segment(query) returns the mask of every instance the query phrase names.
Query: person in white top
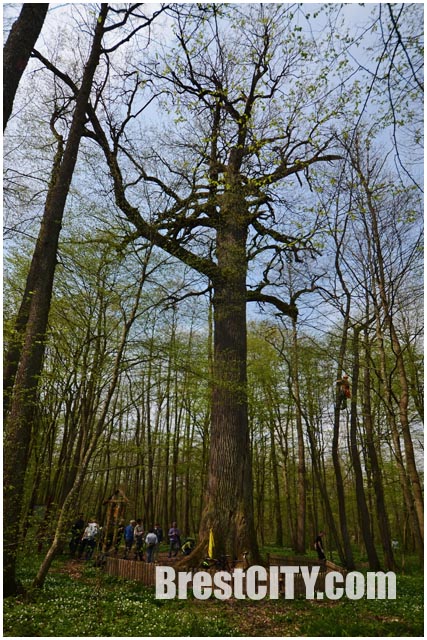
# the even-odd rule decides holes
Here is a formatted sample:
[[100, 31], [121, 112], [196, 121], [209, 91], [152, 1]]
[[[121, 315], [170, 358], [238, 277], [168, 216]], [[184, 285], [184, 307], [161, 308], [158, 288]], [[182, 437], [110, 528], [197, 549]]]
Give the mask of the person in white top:
[[146, 560], [148, 564], [154, 561], [154, 553], [156, 546], [158, 543], [158, 539], [152, 528], [150, 530], [145, 539], [147, 557]]
[[91, 558], [94, 550], [96, 546], [97, 539], [99, 534], [99, 527], [95, 519], [93, 517], [88, 523], [83, 533], [82, 540], [79, 551], [79, 560], [85, 551], [85, 559], [87, 560]]

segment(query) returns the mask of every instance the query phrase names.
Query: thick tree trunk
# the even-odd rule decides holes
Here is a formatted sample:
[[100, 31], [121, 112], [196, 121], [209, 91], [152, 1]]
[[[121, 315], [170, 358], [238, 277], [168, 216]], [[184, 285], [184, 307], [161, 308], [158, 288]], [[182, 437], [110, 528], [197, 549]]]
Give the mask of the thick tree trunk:
[[[3, 418], [6, 422], [9, 411], [12, 393], [24, 343], [24, 338], [33, 299], [37, 289], [41, 268], [40, 261], [44, 256], [43, 251], [37, 243], [26, 281], [25, 289], [17, 315], [15, 319], [13, 329], [4, 358], [3, 381]], [[48, 195], [54, 190], [56, 181], [58, 177], [64, 153], [64, 144], [61, 136], [57, 136], [58, 144], [53, 163], [48, 190]], [[43, 225], [39, 235], [39, 241], [43, 230]]]
[[192, 556], [196, 562], [207, 552], [209, 534], [212, 529], [215, 545], [214, 556], [228, 555], [232, 558], [241, 558], [243, 552], [250, 552], [251, 561], [259, 562], [259, 555], [255, 532], [253, 513], [252, 478], [248, 418], [247, 391], [246, 276], [247, 265], [246, 256], [246, 226], [240, 222], [236, 207], [230, 211], [229, 219], [233, 221], [217, 231], [217, 258], [221, 275], [215, 284], [213, 301], [214, 313], [214, 353], [210, 452], [206, 501], [199, 532], [199, 543]]
[[13, 25], [4, 47], [3, 54], [3, 132], [11, 115], [15, 96], [20, 80], [29, 60], [33, 48], [39, 36], [48, 10], [49, 4], [43, 3], [24, 3], [20, 15]]
[[38, 266], [38, 276], [35, 289], [32, 295], [21, 355], [15, 379], [9, 413], [5, 428], [4, 453], [4, 511], [7, 515], [7, 522], [4, 531], [4, 592], [6, 596], [17, 592], [16, 574], [16, 559], [28, 449], [31, 436], [32, 417], [37, 394], [38, 382], [42, 368], [46, 330], [52, 293], [58, 243], [66, 201], [73, 174], [85, 120], [85, 115], [94, 76], [99, 60], [105, 18], [109, 7], [103, 4], [97, 24], [91, 52], [78, 96], [68, 140], [57, 176], [47, 197], [41, 228], [34, 254], [33, 260]]

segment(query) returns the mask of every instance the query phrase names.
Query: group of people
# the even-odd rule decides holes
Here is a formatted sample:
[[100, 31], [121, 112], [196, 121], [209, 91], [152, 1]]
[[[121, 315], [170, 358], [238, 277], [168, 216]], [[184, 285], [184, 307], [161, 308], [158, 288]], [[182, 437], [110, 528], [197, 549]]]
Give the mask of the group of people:
[[125, 552], [124, 557], [128, 559], [134, 547], [134, 560], [144, 560], [144, 548], [146, 552], [146, 562], [151, 563], [155, 561], [157, 557], [160, 545], [163, 540], [163, 531], [160, 525], [157, 524], [146, 532], [142, 523], [142, 518], [135, 520], [130, 520], [129, 524], [123, 530], [123, 534], [125, 545]]
[[[114, 543], [114, 553], [118, 553], [122, 539], [125, 543], [124, 558], [129, 559], [133, 551], [135, 560], [144, 560], [144, 550], [146, 555], [146, 562], [151, 563], [157, 561], [160, 545], [163, 541], [163, 528], [158, 524], [146, 531], [145, 530], [141, 518], [131, 519], [126, 526], [123, 521], [109, 529], [105, 541], [103, 527], [99, 526], [95, 518], [91, 518], [86, 524], [82, 514], [80, 514], [72, 526], [69, 547], [71, 557], [90, 559], [97, 545], [101, 548], [105, 545], [105, 552], [111, 551]], [[169, 544], [168, 557], [176, 557], [180, 549], [184, 555], [188, 555], [196, 545], [194, 539], [188, 538], [181, 545], [181, 533], [174, 521], [168, 531], [168, 540]]]
[[[160, 545], [163, 540], [163, 531], [159, 523], [145, 533], [141, 518], [130, 520], [128, 525], [124, 526], [124, 522], [120, 522], [116, 530], [116, 538], [114, 539], [114, 529], [109, 531], [105, 547], [107, 553], [111, 548], [114, 542], [114, 549], [117, 555], [122, 539], [125, 545], [124, 558], [129, 558], [134, 549], [134, 559], [144, 561], [144, 550], [146, 551], [146, 563], [151, 563], [157, 560]], [[83, 514], [80, 514], [72, 526], [69, 547], [71, 557], [90, 559], [97, 545], [103, 544], [103, 528], [98, 525], [95, 518], [91, 518], [86, 524], [83, 518]], [[176, 557], [180, 549], [184, 555], [189, 555], [195, 546], [195, 539], [187, 538], [181, 544], [181, 532], [174, 521], [168, 531], [168, 539], [169, 543], [168, 558]], [[315, 540], [314, 545], [319, 560], [326, 560], [323, 544], [324, 531], [320, 531]]]
[[83, 514], [79, 514], [78, 518], [73, 524], [71, 530], [71, 536], [69, 544], [71, 558], [77, 556], [80, 560], [83, 555], [85, 559], [90, 559], [92, 556], [100, 537], [101, 530], [95, 518], [91, 518], [86, 524], [83, 518]]

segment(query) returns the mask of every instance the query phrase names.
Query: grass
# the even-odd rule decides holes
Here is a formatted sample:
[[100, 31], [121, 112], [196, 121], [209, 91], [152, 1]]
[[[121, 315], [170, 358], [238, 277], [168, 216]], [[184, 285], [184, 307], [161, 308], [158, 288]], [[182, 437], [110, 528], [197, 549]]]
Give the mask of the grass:
[[[195, 599], [163, 601], [155, 599], [153, 589], [143, 587], [138, 583], [116, 579], [89, 565], [70, 564], [65, 556], [56, 560], [46, 581], [44, 589], [27, 597], [6, 598], [4, 605], [4, 637], [83, 637], [87, 636], [110, 637], [155, 637], [271, 636], [354, 637], [416, 637], [423, 636], [423, 574], [417, 573], [397, 577], [397, 600], [349, 600], [345, 598], [337, 601], [279, 600], [265, 600], [261, 601], [239, 600], [219, 601], [215, 599], [200, 601]], [[38, 557], [25, 558], [20, 569], [20, 579], [28, 587], [38, 565]]]

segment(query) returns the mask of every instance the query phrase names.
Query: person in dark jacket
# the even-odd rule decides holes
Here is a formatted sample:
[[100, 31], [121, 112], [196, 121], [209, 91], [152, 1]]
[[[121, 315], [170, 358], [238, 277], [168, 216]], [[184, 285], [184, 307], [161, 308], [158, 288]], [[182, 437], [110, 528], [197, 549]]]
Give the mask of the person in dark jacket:
[[159, 553], [160, 547], [160, 545], [163, 539], [163, 531], [162, 527], [158, 524], [156, 524], [153, 531], [154, 532], [156, 536], [158, 541], [155, 548], [153, 556], [155, 562], [156, 561], [157, 561]]
[[318, 559], [321, 560], [325, 560], [326, 558], [323, 545], [323, 537], [326, 533], [322, 530], [317, 536], [315, 540], [314, 546], [316, 551], [317, 551]]
[[83, 514], [79, 513], [78, 517], [71, 527], [71, 536], [69, 544], [70, 556], [73, 558], [80, 544], [85, 527], [85, 522], [83, 518]]

